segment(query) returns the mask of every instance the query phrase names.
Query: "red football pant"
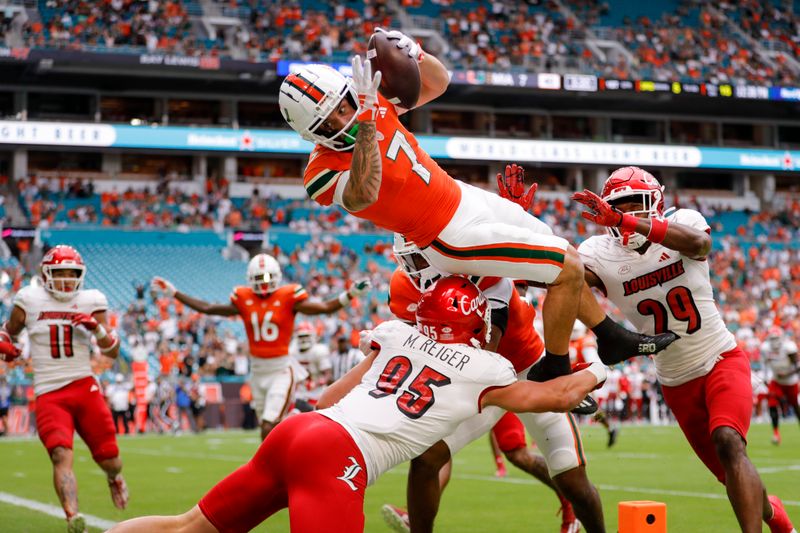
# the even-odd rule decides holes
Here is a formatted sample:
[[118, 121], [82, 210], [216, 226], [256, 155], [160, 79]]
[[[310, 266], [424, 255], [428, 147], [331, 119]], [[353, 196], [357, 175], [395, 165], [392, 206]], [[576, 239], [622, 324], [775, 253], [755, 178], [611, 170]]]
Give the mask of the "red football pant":
[[507, 411], [498, 421], [492, 429], [500, 449], [504, 454], [527, 446], [526, 440], [525, 429], [520, 419], [513, 413]]
[[768, 388], [769, 392], [768, 399], [768, 407], [779, 407], [781, 399], [785, 399], [789, 405], [793, 406], [797, 415], [800, 416], [800, 409], [798, 409], [798, 384], [788, 385], [781, 385], [774, 380], [769, 383]]
[[73, 448], [73, 436], [75, 429], [89, 448], [95, 461], [100, 461], [117, 457], [119, 453], [111, 413], [104, 399], [97, 381], [92, 377], [87, 377], [75, 381], [60, 389], [36, 397], [36, 424], [39, 437], [49, 453], [56, 447]]
[[289, 507], [291, 531], [295, 533], [317, 533], [322, 531], [336, 533], [362, 532], [364, 528], [363, 504], [367, 478], [362, 454], [349, 434], [341, 425], [318, 413], [308, 412], [285, 419], [272, 430], [250, 461], [223, 479], [200, 500], [199, 507], [206, 518], [222, 533], [249, 531], [281, 509]]
[[725, 426], [733, 428], [745, 441], [749, 429], [752, 404], [752, 391], [749, 360], [741, 349], [737, 348], [721, 354], [722, 358], [708, 374], [675, 387], [662, 386], [663, 395], [667, 404], [671, 409], [688, 441], [697, 455], [721, 483], [725, 484], [725, 472], [716, 452], [711, 436], [717, 428]]

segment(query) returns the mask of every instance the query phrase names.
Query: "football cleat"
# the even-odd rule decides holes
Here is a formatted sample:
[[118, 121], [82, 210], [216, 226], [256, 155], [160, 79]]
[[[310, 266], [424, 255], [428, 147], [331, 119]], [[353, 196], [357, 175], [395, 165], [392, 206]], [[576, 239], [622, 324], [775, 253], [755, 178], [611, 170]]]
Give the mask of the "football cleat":
[[578, 405], [569, 412], [580, 415], [589, 415], [593, 414], [598, 410], [599, 406], [594, 398], [590, 396], [586, 396]]
[[771, 439], [771, 443], [775, 445], [780, 445], [781, 441], [781, 437], [779, 432], [776, 428], [776, 430], [774, 430], [773, 435]]
[[387, 504], [383, 504], [381, 511], [384, 520], [391, 530], [397, 533], [410, 533], [410, 526], [408, 512], [402, 508]]
[[773, 517], [767, 521], [771, 533], [797, 533], [797, 531], [792, 524], [779, 497], [769, 494], [768, 499], [771, 504], [773, 511]]
[[108, 480], [110, 490], [113, 503], [119, 509], [123, 510], [126, 508], [128, 501], [128, 491], [126, 483], [121, 474], [117, 474], [115, 478]]
[[607, 447], [609, 448], [613, 446], [616, 442], [618, 435], [618, 428], [612, 428], [614, 429], [609, 429], [608, 434], [608, 438]]
[[85, 518], [82, 514], [78, 513], [67, 519], [67, 533], [83, 533], [88, 532], [87, 522]]
[[634, 357], [654, 355], [660, 352], [680, 338], [676, 333], [670, 331], [655, 335], [648, 335], [632, 332], [620, 327], [607, 337], [597, 337], [597, 343], [598, 355], [603, 363], [610, 366]]
[[562, 519], [560, 533], [578, 533], [581, 528], [581, 524], [575, 515], [571, 504], [567, 501], [563, 499], [562, 506], [556, 514], [560, 514]]
[[495, 462], [496, 468], [495, 477], [502, 478], [506, 477], [507, 473], [507, 469], [504, 461], [502, 456], [495, 457]]

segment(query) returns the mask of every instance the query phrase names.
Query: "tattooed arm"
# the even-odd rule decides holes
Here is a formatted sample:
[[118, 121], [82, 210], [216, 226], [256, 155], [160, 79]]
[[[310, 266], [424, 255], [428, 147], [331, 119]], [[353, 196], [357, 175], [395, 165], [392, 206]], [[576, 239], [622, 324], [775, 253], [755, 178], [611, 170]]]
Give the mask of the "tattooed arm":
[[367, 208], [377, 200], [381, 183], [382, 163], [376, 136], [376, 122], [372, 120], [360, 121], [353, 152], [349, 178], [344, 188], [342, 198], [344, 208], [351, 212], [357, 212]]

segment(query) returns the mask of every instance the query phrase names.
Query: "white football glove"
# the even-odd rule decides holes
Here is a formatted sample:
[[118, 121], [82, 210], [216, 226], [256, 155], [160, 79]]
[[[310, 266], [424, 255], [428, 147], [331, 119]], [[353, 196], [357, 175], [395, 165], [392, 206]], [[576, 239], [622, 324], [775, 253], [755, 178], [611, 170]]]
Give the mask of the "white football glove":
[[361, 352], [365, 355], [369, 354], [371, 350], [372, 329], [362, 330], [359, 333], [359, 348]]
[[389, 40], [397, 40], [396, 46], [401, 49], [405, 49], [409, 57], [413, 58], [418, 63], [423, 62], [424, 54], [420, 45], [412, 38], [396, 30], [392, 30], [388, 31], [381, 28], [376, 28], [376, 32], [384, 33]]
[[176, 292], [177, 292], [175, 287], [172, 283], [165, 279], [158, 277], [154, 277], [151, 282], [151, 291], [156, 292], [160, 292], [164, 294], [169, 297], [174, 297]]
[[372, 286], [371, 281], [365, 278], [357, 281], [348, 291], [348, 295], [349, 295], [351, 299], [364, 295]]
[[352, 59], [352, 72], [353, 86], [358, 96], [359, 103], [358, 116], [358, 121], [375, 121], [378, 111], [378, 89], [381, 79], [381, 75], [380, 70], [372, 74], [372, 66], [370, 61], [365, 61], [358, 55]]

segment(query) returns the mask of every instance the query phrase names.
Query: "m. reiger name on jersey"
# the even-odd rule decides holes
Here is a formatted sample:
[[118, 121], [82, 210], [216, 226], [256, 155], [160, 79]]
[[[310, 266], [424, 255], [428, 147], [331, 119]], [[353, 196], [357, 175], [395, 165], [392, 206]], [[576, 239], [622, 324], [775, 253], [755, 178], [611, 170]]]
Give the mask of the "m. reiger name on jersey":
[[516, 374], [511, 364], [499, 355], [463, 344], [440, 344], [400, 321], [387, 321], [376, 327], [371, 336], [374, 348], [381, 350], [358, 385], [335, 405], [318, 412], [341, 423], [353, 437], [365, 457], [369, 482], [373, 482], [381, 473], [400, 463], [417, 456], [443, 437], [453, 432], [460, 422], [480, 412], [480, 398], [488, 389], [510, 385], [516, 381]]

